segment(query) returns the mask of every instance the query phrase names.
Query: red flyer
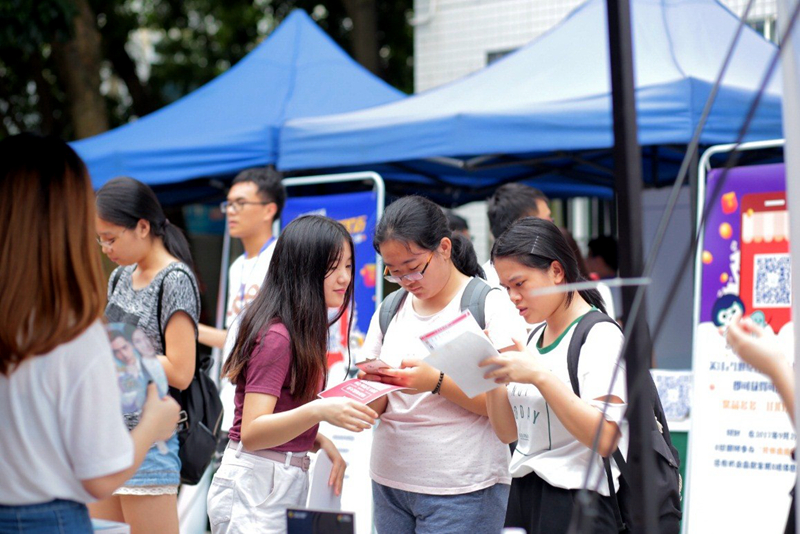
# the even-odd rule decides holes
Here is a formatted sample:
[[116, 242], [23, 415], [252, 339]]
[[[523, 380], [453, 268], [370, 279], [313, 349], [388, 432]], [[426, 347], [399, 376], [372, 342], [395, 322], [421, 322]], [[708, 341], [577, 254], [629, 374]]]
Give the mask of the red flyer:
[[336, 397], [345, 397], [367, 404], [393, 391], [404, 389], [404, 387], [387, 384], [380, 382], [362, 380], [354, 378], [335, 386], [320, 393], [319, 396], [323, 398]]
[[382, 371], [385, 369], [391, 369], [395, 368], [383, 361], [379, 359], [369, 359], [362, 362], [357, 363], [355, 366], [366, 373], [380, 375], [384, 374]]

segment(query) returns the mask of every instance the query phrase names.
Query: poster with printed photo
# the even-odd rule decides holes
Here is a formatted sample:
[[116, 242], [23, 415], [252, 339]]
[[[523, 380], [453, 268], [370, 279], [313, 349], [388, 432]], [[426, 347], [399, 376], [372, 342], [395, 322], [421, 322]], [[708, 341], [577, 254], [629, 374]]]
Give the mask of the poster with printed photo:
[[[748, 316], [778, 337], [788, 357], [792, 357], [792, 338], [789, 242], [789, 223], [786, 202], [784, 165], [780, 164], [736, 168], [729, 173], [719, 199], [701, 199], [699, 211], [712, 202], [701, 242], [696, 275], [693, 365], [694, 379], [689, 452], [689, 475], [684, 531], [691, 533], [724, 532], [783, 532], [790, 502], [789, 493], [794, 484], [796, 467], [791, 455], [796, 437], [785, 408], [770, 381], [737, 358], [727, 345], [721, 333], [736, 313]], [[721, 169], [709, 172], [705, 192], [710, 195], [722, 175]]]

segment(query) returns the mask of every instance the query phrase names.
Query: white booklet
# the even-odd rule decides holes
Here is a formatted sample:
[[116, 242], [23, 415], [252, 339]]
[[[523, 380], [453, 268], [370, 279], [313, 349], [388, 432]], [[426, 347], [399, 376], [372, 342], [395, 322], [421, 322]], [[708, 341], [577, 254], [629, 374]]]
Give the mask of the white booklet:
[[461, 390], [471, 398], [499, 386], [493, 380], [484, 378], [485, 374], [496, 368], [496, 366], [478, 367], [479, 362], [500, 354], [480, 327], [468, 310], [448, 324], [420, 337], [424, 345], [431, 351], [431, 355], [425, 358], [426, 363], [443, 372], [455, 381]]
[[324, 451], [320, 450], [316, 456], [312, 470], [309, 491], [307, 499], [307, 507], [312, 509], [329, 510], [341, 510], [341, 495], [335, 495], [333, 487], [328, 485], [333, 465], [328, 455]]

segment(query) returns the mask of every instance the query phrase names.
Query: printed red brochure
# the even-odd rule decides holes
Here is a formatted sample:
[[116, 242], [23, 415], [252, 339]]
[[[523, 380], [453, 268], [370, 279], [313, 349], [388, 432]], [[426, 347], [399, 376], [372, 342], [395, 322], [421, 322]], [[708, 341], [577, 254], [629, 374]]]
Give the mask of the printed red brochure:
[[393, 369], [394, 367], [387, 363], [381, 360], [382, 359], [369, 359], [362, 362], [357, 363], [356, 367], [365, 372], [369, 374], [381, 375], [383, 369]]
[[404, 389], [404, 387], [387, 384], [380, 382], [371, 381], [354, 378], [321, 392], [319, 396], [323, 398], [336, 397], [345, 397], [367, 404], [393, 391]]

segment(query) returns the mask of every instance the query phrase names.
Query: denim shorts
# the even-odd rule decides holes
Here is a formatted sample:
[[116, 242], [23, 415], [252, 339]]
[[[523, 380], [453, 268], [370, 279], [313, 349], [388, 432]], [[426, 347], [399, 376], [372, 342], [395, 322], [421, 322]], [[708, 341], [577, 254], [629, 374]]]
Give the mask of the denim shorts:
[[84, 534], [93, 532], [87, 507], [84, 504], [60, 499], [41, 504], [12, 506], [0, 505], [0, 533], [7, 534], [17, 533], [34, 534]]
[[169, 452], [163, 455], [155, 445], [149, 449], [143, 462], [134, 475], [125, 483], [124, 487], [157, 486], [176, 486], [180, 484], [180, 474], [181, 464], [178, 454], [179, 447], [176, 433], [166, 443]]
[[499, 483], [484, 489], [463, 494], [449, 495], [434, 495], [417, 493], [391, 488], [373, 481], [374, 524], [378, 534], [462, 534], [466, 532], [473, 534], [496, 534], [501, 532], [505, 518], [510, 486]]

